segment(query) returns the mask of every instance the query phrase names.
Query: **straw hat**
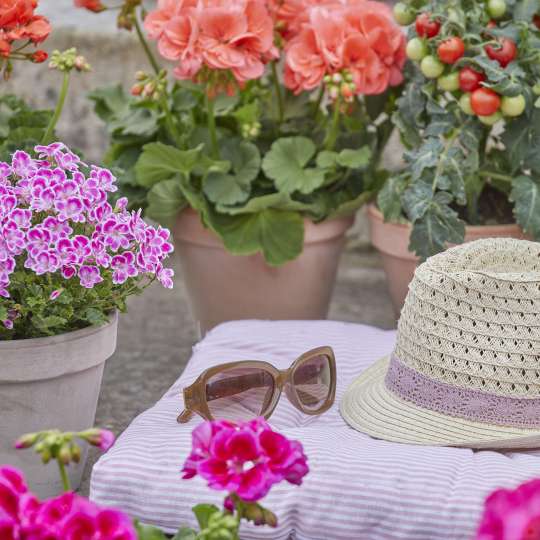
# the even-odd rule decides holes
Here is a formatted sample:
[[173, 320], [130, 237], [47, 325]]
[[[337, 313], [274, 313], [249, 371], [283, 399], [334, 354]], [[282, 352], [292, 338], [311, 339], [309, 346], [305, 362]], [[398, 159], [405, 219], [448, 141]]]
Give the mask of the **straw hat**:
[[373, 437], [402, 443], [480, 448], [540, 448], [540, 243], [510, 239], [487, 239], [461, 245], [431, 258], [417, 268], [404, 305], [398, 327], [397, 341], [393, 354], [378, 361], [364, 372], [348, 389], [341, 404], [342, 416], [352, 427]]

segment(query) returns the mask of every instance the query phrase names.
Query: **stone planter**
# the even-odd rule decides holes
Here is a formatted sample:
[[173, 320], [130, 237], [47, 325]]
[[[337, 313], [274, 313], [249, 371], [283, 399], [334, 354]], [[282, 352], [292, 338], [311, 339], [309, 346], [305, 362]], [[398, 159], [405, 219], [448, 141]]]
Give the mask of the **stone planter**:
[[[367, 210], [370, 227], [371, 242], [380, 253], [384, 270], [386, 274], [388, 287], [395, 313], [398, 318], [408, 290], [408, 286], [414, 274], [415, 269], [419, 261], [418, 257], [413, 253], [409, 252], [408, 248], [411, 225], [406, 223], [385, 223], [381, 213], [374, 204], [370, 204]], [[528, 238], [518, 226], [514, 224], [501, 225], [466, 226], [465, 241], [471, 241], [483, 238], [506, 237], [515, 238]]]
[[223, 321], [246, 319], [301, 319], [326, 319], [340, 258], [345, 242], [345, 233], [353, 224], [354, 216], [332, 220], [316, 225], [306, 219], [305, 226], [304, 250], [298, 258], [280, 267], [272, 267], [266, 264], [262, 255], [236, 256], [229, 253], [219, 238], [201, 224], [198, 214], [192, 210], [185, 210], [179, 215], [175, 229], [175, 242], [180, 255], [184, 279], [187, 285], [193, 314], [202, 334]]
[[[114, 314], [106, 325], [88, 328], [51, 337], [0, 342], [0, 464], [7, 464], [23, 469], [32, 490], [41, 498], [53, 496], [62, 491], [57, 464], [52, 462], [45, 466], [41, 464], [39, 457], [31, 450], [13, 450], [13, 443], [21, 434], [55, 428], [65, 431], [79, 431], [93, 426], [105, 361], [114, 353], [116, 347], [117, 327], [117, 314]], [[86, 448], [78, 466], [70, 465], [68, 470], [74, 490], [80, 483], [86, 458]]]

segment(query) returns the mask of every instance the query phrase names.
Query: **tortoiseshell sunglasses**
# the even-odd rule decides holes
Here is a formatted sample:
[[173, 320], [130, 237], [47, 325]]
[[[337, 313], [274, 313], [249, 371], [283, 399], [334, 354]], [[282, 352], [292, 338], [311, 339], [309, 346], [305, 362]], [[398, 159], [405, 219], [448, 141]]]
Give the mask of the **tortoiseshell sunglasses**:
[[192, 385], [183, 389], [185, 410], [176, 418], [179, 423], [187, 423], [195, 412], [206, 420], [220, 420], [243, 421], [262, 416], [268, 419], [276, 408], [283, 390], [294, 407], [308, 415], [318, 415], [328, 410], [334, 402], [336, 386], [336, 365], [333, 350], [329, 347], [319, 347], [305, 353], [295, 360], [288, 370], [279, 370], [269, 363], [262, 361], [242, 361], [223, 364], [205, 370]]

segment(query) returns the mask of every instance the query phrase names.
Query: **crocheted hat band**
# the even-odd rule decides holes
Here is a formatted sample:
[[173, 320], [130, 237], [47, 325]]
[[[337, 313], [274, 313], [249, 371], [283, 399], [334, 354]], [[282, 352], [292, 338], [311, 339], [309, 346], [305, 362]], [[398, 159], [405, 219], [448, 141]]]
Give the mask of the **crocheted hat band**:
[[385, 381], [386, 388], [399, 397], [420, 407], [455, 417], [502, 426], [525, 428], [540, 428], [540, 398], [516, 398], [494, 394], [470, 388], [455, 386], [430, 378], [406, 365], [394, 354], [391, 358]]

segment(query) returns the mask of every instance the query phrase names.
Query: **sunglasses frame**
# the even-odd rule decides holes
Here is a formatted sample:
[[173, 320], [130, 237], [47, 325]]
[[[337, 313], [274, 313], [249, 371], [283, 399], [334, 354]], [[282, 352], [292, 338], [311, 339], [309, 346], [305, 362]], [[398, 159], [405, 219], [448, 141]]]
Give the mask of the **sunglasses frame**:
[[[310, 415], [318, 415], [327, 411], [334, 404], [336, 389], [336, 365], [335, 356], [332, 348], [328, 346], [323, 346], [308, 351], [297, 358], [288, 369], [280, 370], [271, 364], [265, 361], [248, 360], [226, 363], [211, 367], [202, 372], [191, 385], [183, 389], [184, 410], [177, 418], [178, 423], [185, 423], [189, 421], [193, 414], [197, 414], [205, 420], [215, 420], [209, 409], [206, 393], [206, 387], [209, 380], [215, 375], [233, 368], [261, 368], [272, 376], [274, 384], [274, 389], [270, 404], [261, 416], [268, 419], [274, 411], [281, 398], [283, 390], [293, 406], [305, 414]], [[305, 407], [299, 398], [294, 383], [294, 374], [297, 368], [310, 359], [322, 355], [328, 358], [330, 373], [330, 387], [328, 395], [323, 404], [316, 410]]]

